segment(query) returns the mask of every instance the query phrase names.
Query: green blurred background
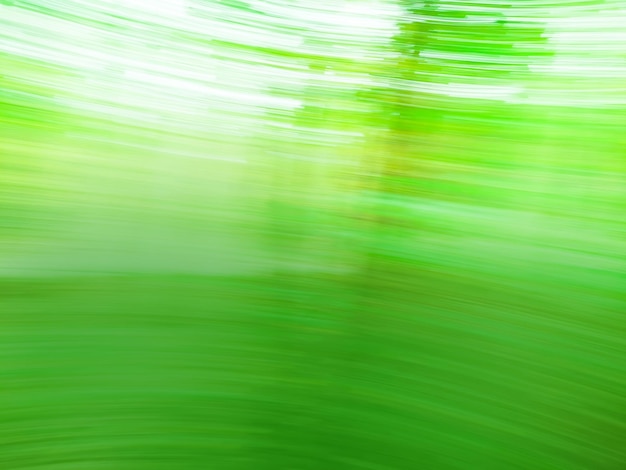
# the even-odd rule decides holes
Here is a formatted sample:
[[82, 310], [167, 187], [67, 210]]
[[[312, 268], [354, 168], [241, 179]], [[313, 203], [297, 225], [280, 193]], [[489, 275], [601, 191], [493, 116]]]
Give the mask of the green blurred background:
[[626, 5], [623, 0], [549, 1], [369, 0], [1, 0], [0, 15], [0, 469], [83, 470], [315, 469], [618, 470], [626, 469], [626, 221]]

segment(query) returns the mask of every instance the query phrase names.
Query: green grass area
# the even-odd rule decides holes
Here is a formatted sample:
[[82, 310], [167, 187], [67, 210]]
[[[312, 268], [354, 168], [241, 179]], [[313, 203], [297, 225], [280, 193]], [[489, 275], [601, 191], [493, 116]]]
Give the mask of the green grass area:
[[183, 276], [131, 276], [1, 280], [1, 345], [3, 381], [0, 412], [3, 449], [0, 461], [1, 468], [221, 469], [418, 468], [441, 469], [617, 469], [624, 458], [624, 345], [621, 315], [607, 299], [604, 309], [593, 295], [557, 296], [554, 286], [527, 291], [501, 283], [410, 268], [381, 258], [360, 276], [280, 275], [251, 278], [222, 278]]

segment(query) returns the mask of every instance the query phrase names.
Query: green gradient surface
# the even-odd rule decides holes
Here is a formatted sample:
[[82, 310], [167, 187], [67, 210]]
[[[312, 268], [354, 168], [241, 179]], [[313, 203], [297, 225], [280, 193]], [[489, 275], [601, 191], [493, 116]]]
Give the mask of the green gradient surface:
[[0, 4], [0, 470], [262, 470], [356, 469], [371, 470], [622, 470], [626, 465], [626, 166], [626, 8], [621, 0], [551, 2], [369, 1], [65, 0], [15, 0]]

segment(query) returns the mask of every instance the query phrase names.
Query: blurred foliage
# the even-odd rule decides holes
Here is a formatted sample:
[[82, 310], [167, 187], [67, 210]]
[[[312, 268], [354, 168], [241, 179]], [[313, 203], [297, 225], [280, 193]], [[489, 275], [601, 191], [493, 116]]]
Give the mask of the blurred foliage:
[[622, 0], [506, 3], [450, 0], [304, 1], [123, 0], [81, 1], [0, 1], [0, 369], [1, 469], [343, 469], [618, 470], [624, 466], [626, 347], [624, 284], [626, 271], [625, 221], [626, 13]]

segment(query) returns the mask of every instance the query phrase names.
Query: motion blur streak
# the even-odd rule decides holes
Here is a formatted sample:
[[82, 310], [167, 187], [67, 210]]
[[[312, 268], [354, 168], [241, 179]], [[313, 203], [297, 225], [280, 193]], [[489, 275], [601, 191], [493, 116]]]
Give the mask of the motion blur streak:
[[0, 470], [449, 470], [624, 470], [626, 463], [626, 217], [626, 3], [622, 0], [463, 0], [0, 0]]

